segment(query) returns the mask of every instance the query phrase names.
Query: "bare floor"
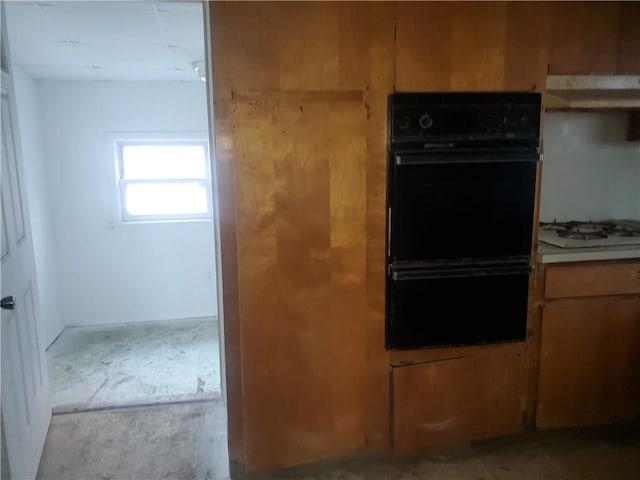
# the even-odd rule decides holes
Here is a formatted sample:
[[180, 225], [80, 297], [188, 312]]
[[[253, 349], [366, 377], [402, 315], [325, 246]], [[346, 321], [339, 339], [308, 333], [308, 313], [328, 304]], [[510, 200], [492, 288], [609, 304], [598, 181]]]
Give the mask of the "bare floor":
[[[220, 480], [229, 478], [227, 454], [225, 409], [221, 401], [202, 402], [55, 415], [51, 424], [38, 475], [39, 480], [192, 479]], [[291, 469], [267, 475], [252, 475], [245, 478], [252, 480], [592, 480], [638, 480], [640, 476], [640, 424], [609, 427], [537, 432], [472, 443], [407, 459], [394, 458], [391, 454], [356, 455], [345, 459]]]
[[37, 478], [43, 480], [50, 480], [183, 479], [220, 480], [229, 478], [226, 427], [226, 412], [223, 403], [220, 400], [148, 407], [138, 407], [54, 415], [48, 433]]
[[367, 456], [308, 467], [301, 467], [266, 475], [250, 478], [255, 480], [418, 480], [640, 480], [640, 424], [605, 427], [533, 432], [526, 434], [476, 442], [407, 459], [398, 459], [388, 455]]
[[219, 348], [217, 323], [210, 319], [167, 321], [151, 322], [120, 326], [66, 328], [60, 336], [47, 351], [51, 397], [51, 404], [55, 412], [73, 411], [107, 407], [220, 398], [220, 379]]

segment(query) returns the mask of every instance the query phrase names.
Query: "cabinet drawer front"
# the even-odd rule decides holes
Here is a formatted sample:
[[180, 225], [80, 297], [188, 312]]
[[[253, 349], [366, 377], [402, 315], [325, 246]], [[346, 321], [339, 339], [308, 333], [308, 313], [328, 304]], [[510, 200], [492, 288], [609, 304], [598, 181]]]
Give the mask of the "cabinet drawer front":
[[626, 263], [617, 263], [559, 266], [548, 267], [546, 274], [545, 287], [545, 298], [552, 298], [575, 297], [605, 295], [632, 294], [640, 293], [640, 262]]

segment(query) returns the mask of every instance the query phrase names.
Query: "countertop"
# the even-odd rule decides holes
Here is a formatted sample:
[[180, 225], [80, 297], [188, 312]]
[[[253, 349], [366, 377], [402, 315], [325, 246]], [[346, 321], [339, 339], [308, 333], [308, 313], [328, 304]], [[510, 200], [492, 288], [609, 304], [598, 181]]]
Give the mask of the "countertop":
[[640, 258], [640, 246], [597, 247], [581, 248], [562, 248], [542, 242], [538, 242], [538, 261], [547, 264], [551, 263], [574, 262], [626, 259]]

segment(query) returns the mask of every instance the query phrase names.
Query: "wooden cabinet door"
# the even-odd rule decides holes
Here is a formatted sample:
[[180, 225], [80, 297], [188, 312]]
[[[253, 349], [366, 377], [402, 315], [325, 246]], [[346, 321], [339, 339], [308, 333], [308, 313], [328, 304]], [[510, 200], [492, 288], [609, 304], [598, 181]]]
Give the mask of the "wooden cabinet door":
[[235, 161], [239, 305], [242, 349], [245, 452], [246, 467], [250, 471], [266, 471], [350, 453], [365, 446], [365, 372], [367, 359], [365, 343], [366, 283], [366, 177], [365, 173], [366, 109], [361, 101], [290, 101], [285, 96], [281, 101], [236, 101], [233, 106]]
[[516, 349], [477, 356], [460, 356], [393, 368], [392, 376], [393, 404], [393, 447], [396, 454], [402, 455], [415, 454], [425, 450], [480, 439], [516, 433], [519, 429], [522, 416], [523, 378], [523, 362], [520, 352]]
[[549, 56], [549, 74], [611, 74], [617, 72], [618, 56], [619, 28], [619, 2], [555, 2], [553, 6], [551, 28], [551, 37]]
[[552, 7], [549, 59], [549, 74], [640, 74], [640, 30], [638, 26], [640, 19], [640, 4], [636, 2], [554, 2]]
[[640, 297], [600, 297], [550, 301], [544, 307], [542, 332], [539, 386], [536, 423], [538, 427], [561, 427], [602, 424], [635, 419], [640, 410]]
[[640, 74], [640, 2], [622, 2], [620, 6], [620, 24], [618, 64], [618, 73], [623, 74]]

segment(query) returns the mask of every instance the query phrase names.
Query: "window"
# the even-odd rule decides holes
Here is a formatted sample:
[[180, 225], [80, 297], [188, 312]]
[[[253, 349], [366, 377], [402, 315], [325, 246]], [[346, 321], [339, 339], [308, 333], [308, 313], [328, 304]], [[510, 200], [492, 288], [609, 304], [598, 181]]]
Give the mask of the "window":
[[140, 141], [129, 140], [117, 142], [120, 202], [122, 222], [207, 219], [212, 217], [211, 196], [211, 186], [207, 142], [190, 140], [184, 141]]

